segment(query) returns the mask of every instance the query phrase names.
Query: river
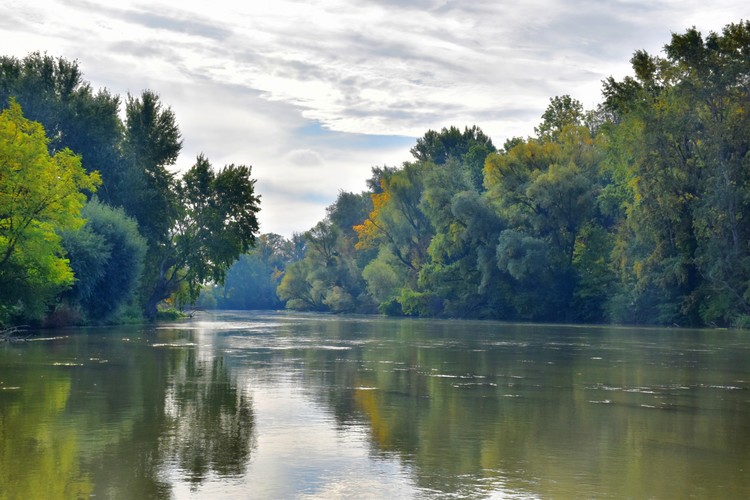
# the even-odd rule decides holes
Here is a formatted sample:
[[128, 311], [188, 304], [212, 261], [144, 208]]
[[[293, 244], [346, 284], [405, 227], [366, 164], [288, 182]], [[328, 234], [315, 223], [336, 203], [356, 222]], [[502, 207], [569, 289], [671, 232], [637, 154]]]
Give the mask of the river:
[[177, 323], [45, 332], [29, 341], [0, 344], [0, 499], [82, 498], [516, 498], [750, 498], [750, 333], [741, 331], [533, 325], [464, 321], [441, 321], [259, 312], [220, 312]]

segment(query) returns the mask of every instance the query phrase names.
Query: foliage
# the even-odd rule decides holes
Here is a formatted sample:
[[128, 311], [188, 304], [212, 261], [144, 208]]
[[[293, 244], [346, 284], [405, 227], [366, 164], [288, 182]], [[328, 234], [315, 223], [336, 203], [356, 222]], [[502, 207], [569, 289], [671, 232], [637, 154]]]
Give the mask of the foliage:
[[[248, 166], [229, 166], [217, 175], [199, 171], [206, 159], [199, 156], [198, 165], [187, 178], [179, 180], [172, 169], [182, 148], [182, 140], [174, 112], [162, 104], [156, 92], [148, 90], [137, 96], [127, 95], [120, 115], [120, 97], [103, 90], [95, 92], [82, 76], [78, 63], [34, 53], [21, 60], [10, 57], [0, 57], [0, 104], [7, 107], [14, 99], [48, 130], [50, 139], [44, 144], [51, 154], [62, 161], [70, 147], [83, 156], [76, 160], [89, 172], [100, 171], [103, 182], [99, 198], [108, 205], [121, 208], [137, 222], [137, 231], [146, 239], [147, 251], [143, 266], [135, 265], [120, 273], [106, 272], [108, 259], [124, 264], [129, 259], [141, 260], [135, 247], [119, 245], [121, 236], [133, 244], [136, 233], [119, 223], [119, 236], [89, 227], [66, 232], [67, 246], [79, 277], [75, 289], [67, 294], [66, 300], [91, 319], [101, 320], [112, 315], [120, 304], [131, 303], [133, 285], [141, 278], [140, 301], [147, 317], [154, 318], [159, 301], [169, 299], [174, 303], [194, 300], [200, 285], [209, 280], [220, 282], [226, 270], [236, 258], [253, 244], [257, 226], [255, 215], [259, 206]], [[19, 263], [14, 270], [14, 274], [33, 276], [49, 286], [49, 294], [36, 293], [27, 288], [33, 297], [39, 297], [37, 313], [73, 280], [62, 262], [50, 259], [48, 265], [58, 262], [57, 278], [53, 279], [31, 272], [30, 263]], [[6, 313], [17, 305], [19, 299], [8, 296], [3, 301]], [[58, 244], [56, 235], [49, 238], [53, 246]], [[11, 272], [9, 263], [4, 272]]]
[[169, 236], [161, 245], [152, 247], [152, 258], [156, 259], [159, 274], [148, 276], [147, 288], [149, 295], [146, 302], [145, 313], [151, 319], [156, 313], [158, 304], [179, 291], [182, 285], [186, 286], [187, 300], [191, 302], [197, 299], [202, 284], [209, 281], [221, 284], [225, 277], [226, 271], [236, 259], [254, 245], [258, 226], [256, 215], [259, 210], [259, 198], [255, 193], [255, 180], [251, 178], [251, 168], [243, 165], [229, 165], [215, 172], [204, 155], [199, 155], [194, 166], [185, 173], [182, 179], [174, 181], [175, 215], [171, 220]]
[[85, 226], [75, 231], [62, 232], [63, 244], [71, 261], [76, 280], [72, 288], [65, 296], [81, 309], [86, 318], [96, 321], [111, 320], [122, 308], [135, 301], [139, 282], [144, 266], [144, 259], [147, 247], [146, 240], [139, 234], [137, 223], [131, 218], [127, 217], [122, 209], [114, 209], [94, 198], [82, 209], [82, 216], [86, 218]]
[[358, 268], [369, 299], [388, 314], [535, 320], [710, 325], [740, 324], [750, 313], [750, 249], [745, 243], [750, 237], [750, 195], [750, 136], [749, 91], [750, 22], [743, 22], [704, 37], [694, 29], [673, 36], [662, 58], [637, 50], [631, 60], [634, 76], [604, 81], [604, 103], [589, 111], [568, 94], [551, 98], [533, 137], [508, 139], [499, 151], [478, 127], [430, 129], [411, 150], [415, 160], [398, 167], [375, 167], [368, 183], [371, 208], [365, 215], [352, 194], [347, 227], [359, 213], [353, 251], [347, 239], [333, 234], [330, 241], [312, 237], [308, 251], [325, 256], [290, 269], [280, 289], [313, 309], [326, 310], [326, 293], [343, 276], [335, 265], [346, 252], [356, 255], [357, 267], [346, 280], [352, 283]]
[[214, 285], [209, 291], [203, 290], [202, 297], [204, 301], [213, 300], [213, 304], [204, 302], [203, 306], [222, 309], [279, 309], [285, 305], [277, 295], [277, 289], [286, 268], [295, 258], [293, 240], [288, 240], [277, 234], [270, 233], [259, 236], [255, 247], [241, 256], [229, 269], [226, 274], [223, 285]]
[[[662, 56], [636, 50], [631, 60], [633, 76], [603, 81], [603, 103], [588, 111], [570, 94], [551, 98], [532, 137], [507, 139], [500, 151], [478, 126], [427, 131], [410, 150], [414, 159], [399, 166], [374, 167], [365, 193], [340, 192], [320, 223], [289, 241], [275, 235], [262, 236], [255, 250], [259, 201], [249, 167], [231, 165], [215, 172], [202, 154], [182, 177], [173, 170], [183, 144], [174, 114], [152, 90], [124, 100], [124, 119], [119, 118], [119, 98], [104, 91], [94, 93], [74, 63], [34, 53], [23, 60], [0, 58], [0, 98], [8, 116], [21, 113], [13, 98], [48, 130], [50, 140], [35, 134], [34, 148], [11, 144], [6, 150], [42, 158], [37, 163], [76, 173], [68, 203], [43, 220], [22, 224], [25, 188], [42, 191], [45, 177], [3, 163], [3, 183], [0, 272], [3, 278], [1, 322], [15, 313], [36, 316], [74, 280], [60, 244], [61, 233], [77, 280], [64, 298], [91, 318], [105, 318], [114, 312], [96, 304], [100, 295], [122, 296], [122, 304], [131, 303], [139, 266], [131, 265], [126, 284], [108, 271], [118, 249], [128, 247], [95, 221], [107, 211], [96, 201], [85, 227], [77, 214], [84, 201], [81, 189], [93, 189], [99, 181], [83, 171], [102, 170], [101, 199], [134, 219], [147, 244], [140, 290], [141, 303], [151, 318], [161, 301], [173, 305], [193, 301], [203, 287], [205, 303], [221, 307], [280, 307], [324, 311], [529, 320], [718, 325], [744, 324], [750, 316], [750, 173], [750, 57], [750, 22], [741, 22], [705, 36], [693, 28], [672, 37]], [[124, 240], [139, 241], [130, 228]], [[74, 146], [81, 159], [64, 148]]]
[[[366, 288], [358, 258], [360, 251], [355, 248], [351, 236], [347, 236], [344, 230], [327, 218], [304, 234], [306, 252], [303, 259], [293, 263], [287, 267], [278, 289], [279, 297], [292, 309], [341, 312], [370, 312], [374, 306], [366, 292]], [[329, 210], [329, 214], [335, 214], [339, 209], [335, 203]], [[339, 202], [349, 200], [350, 196], [339, 196]]]
[[6, 108], [13, 99], [20, 104], [27, 118], [42, 124], [49, 139], [48, 148], [52, 154], [67, 148], [79, 155], [84, 169], [89, 173], [98, 171], [103, 183], [98, 190], [99, 197], [111, 204], [122, 204], [122, 182], [129, 176], [124, 170], [121, 144], [124, 131], [119, 115], [120, 98], [104, 89], [95, 92], [83, 77], [77, 61], [70, 61], [35, 52], [20, 60], [14, 57], [0, 56], [0, 107]]
[[38, 319], [54, 296], [72, 284], [73, 274], [68, 261], [63, 255], [59, 231], [79, 228], [83, 223], [80, 212], [85, 200], [84, 190], [93, 191], [100, 182], [97, 174], [86, 175], [79, 158], [66, 148], [52, 155], [47, 152], [48, 140], [42, 126], [25, 118], [19, 105], [12, 101], [9, 107], [0, 114], [0, 284], [0, 323], [5, 323], [15, 316], [32, 319]]
[[127, 213], [137, 220], [141, 233], [149, 242], [151, 250], [169, 240], [173, 222], [177, 218], [178, 204], [174, 174], [167, 169], [177, 161], [182, 144], [174, 113], [170, 108], [164, 108], [156, 94], [146, 90], [139, 99], [129, 95], [125, 107], [125, 119], [126, 137], [124, 147], [126, 154], [125, 170], [127, 175], [120, 188], [127, 194], [123, 196], [121, 202]]
[[711, 33], [705, 38], [694, 29], [673, 36], [671, 43], [665, 47], [666, 58], [656, 57], [640, 51], [631, 60], [636, 76], [619, 82], [609, 79], [604, 85], [605, 103], [621, 122], [612, 134], [618, 147], [610, 155], [619, 177], [628, 187], [624, 205], [627, 216], [618, 233], [615, 246], [615, 255], [620, 267], [620, 302], [632, 302], [653, 309], [649, 314], [658, 322], [684, 324], [730, 324], [735, 316], [749, 313], [748, 273], [750, 261], [747, 248], [742, 242], [750, 235], [746, 224], [748, 205], [747, 191], [750, 142], [747, 132], [750, 126], [747, 115], [750, 38], [750, 23], [728, 25], [721, 34]]

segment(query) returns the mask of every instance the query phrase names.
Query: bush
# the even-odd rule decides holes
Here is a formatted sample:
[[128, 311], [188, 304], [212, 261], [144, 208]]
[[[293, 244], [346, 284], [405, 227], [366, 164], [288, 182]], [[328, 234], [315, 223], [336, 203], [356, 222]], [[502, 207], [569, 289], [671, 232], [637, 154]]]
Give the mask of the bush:
[[122, 308], [134, 300], [137, 288], [143, 268], [147, 242], [139, 235], [137, 223], [120, 209], [114, 209], [93, 198], [81, 212], [86, 219], [85, 225], [77, 231], [67, 231], [63, 233], [63, 245], [68, 253], [76, 279], [74, 286], [66, 295], [67, 301], [78, 305], [87, 318], [94, 321], [103, 321], [110, 320], [121, 312]]

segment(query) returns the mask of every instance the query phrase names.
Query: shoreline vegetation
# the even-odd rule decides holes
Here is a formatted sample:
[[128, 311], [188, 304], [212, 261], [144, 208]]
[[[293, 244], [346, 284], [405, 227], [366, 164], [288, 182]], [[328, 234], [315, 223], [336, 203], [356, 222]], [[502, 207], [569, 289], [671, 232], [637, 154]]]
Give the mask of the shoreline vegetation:
[[[659, 56], [636, 50], [631, 60], [633, 76], [602, 81], [602, 103], [588, 111], [571, 95], [552, 97], [533, 136], [509, 138], [500, 148], [477, 126], [427, 131], [410, 150], [414, 159], [399, 166], [375, 166], [364, 193], [340, 192], [325, 218], [308, 231], [288, 237], [260, 233], [256, 217], [260, 204], [250, 167], [231, 165], [216, 170], [202, 154], [181, 178], [169, 172], [183, 145], [174, 113], [151, 91], [123, 99], [85, 83], [76, 63], [35, 53], [24, 59], [0, 58], [0, 194], [0, 326], [111, 323], [156, 319], [161, 309], [179, 310], [191, 304], [204, 309], [282, 309], [403, 316], [601, 324], [606, 323], [749, 328], [750, 322], [750, 104], [750, 22], [743, 21], [704, 35], [692, 28], [673, 36]], [[15, 193], [38, 193], [23, 204]], [[41, 193], [59, 193], [52, 204]]]

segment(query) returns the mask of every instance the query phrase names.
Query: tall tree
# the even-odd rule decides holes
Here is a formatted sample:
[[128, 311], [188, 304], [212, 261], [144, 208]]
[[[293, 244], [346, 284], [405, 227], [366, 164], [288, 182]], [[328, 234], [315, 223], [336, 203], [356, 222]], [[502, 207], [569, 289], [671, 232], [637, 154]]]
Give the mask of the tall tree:
[[631, 144], [613, 151], [612, 160], [631, 193], [625, 204], [628, 217], [616, 247], [622, 267], [623, 285], [618, 303], [636, 303], [641, 313], [633, 319], [657, 316], [661, 322], [688, 324], [714, 323], [727, 324], [739, 316], [750, 314], [749, 290], [745, 278], [750, 271], [749, 253], [740, 242], [750, 235], [745, 222], [749, 202], [746, 193], [749, 140], [747, 132], [750, 124], [747, 117], [750, 40], [750, 25], [743, 23], [729, 25], [720, 33], [710, 33], [705, 39], [695, 28], [674, 36], [665, 48], [666, 58], [656, 57], [639, 50], [631, 60], [636, 77], [618, 82], [610, 78], [605, 82], [604, 93], [607, 105], [621, 121], [613, 136], [615, 144], [623, 144], [622, 136]]
[[182, 179], [175, 182], [176, 216], [170, 220], [169, 238], [152, 250], [156, 260], [158, 272], [154, 275], [147, 275], [147, 288], [149, 292], [145, 307], [147, 317], [152, 318], [156, 316], [158, 303], [173, 295], [183, 284], [187, 286], [189, 299], [197, 299], [201, 285], [209, 281], [222, 284], [227, 270], [236, 259], [254, 245], [258, 227], [257, 216], [260, 199], [255, 193], [255, 180], [251, 178], [251, 168], [243, 165], [229, 165], [215, 172], [204, 155], [199, 155], [194, 166], [186, 172]]
[[156, 246], [164, 244], [170, 237], [169, 232], [177, 214], [174, 172], [170, 172], [167, 168], [175, 164], [182, 147], [182, 141], [174, 112], [169, 108], [163, 107], [157, 94], [151, 91], [144, 91], [139, 99], [128, 95], [125, 108], [127, 167], [128, 176], [122, 186], [121, 203], [129, 214], [137, 220], [142, 234], [149, 241], [150, 249], [154, 250]]
[[[603, 267], [592, 268], [593, 263], [608, 261], [607, 247], [590, 244], [591, 234], [600, 234], [604, 223], [597, 197], [606, 182], [600, 171], [602, 137], [594, 138], [583, 124], [580, 104], [565, 96], [552, 100], [537, 131], [542, 135], [523, 141], [515, 141], [506, 152], [489, 155], [485, 167], [486, 196], [508, 225], [497, 240], [496, 254], [498, 267], [510, 277], [517, 314], [525, 319], [588, 320], [603, 318], [604, 291], [589, 288], [604, 283], [588, 277], [593, 273], [602, 279]], [[572, 306], [579, 296], [578, 308]], [[595, 256], [591, 252], [605, 252]]]
[[465, 127], [463, 132], [453, 126], [443, 129], [439, 132], [430, 129], [423, 137], [418, 139], [416, 144], [410, 151], [413, 157], [420, 162], [431, 162], [437, 165], [446, 165], [451, 159], [462, 166], [462, 175], [466, 176], [468, 181], [478, 189], [482, 190], [482, 172], [486, 156], [496, 151], [491, 138], [475, 125], [471, 127]]
[[577, 126], [582, 125], [585, 116], [582, 103], [568, 95], [552, 97], [548, 106], [542, 116], [542, 123], [534, 129], [539, 139], [544, 140], [557, 140], [565, 127], [571, 125]]
[[122, 200], [117, 197], [121, 184], [126, 177], [121, 150], [123, 127], [119, 115], [120, 98], [104, 89], [95, 92], [83, 78], [78, 63], [36, 52], [22, 59], [5, 56], [0, 57], [0, 107], [7, 107], [11, 98], [20, 104], [26, 117], [42, 124], [50, 141], [48, 145], [52, 154], [67, 147], [81, 156], [81, 162], [87, 172], [98, 171], [103, 179], [98, 196], [111, 204], [121, 204]]

